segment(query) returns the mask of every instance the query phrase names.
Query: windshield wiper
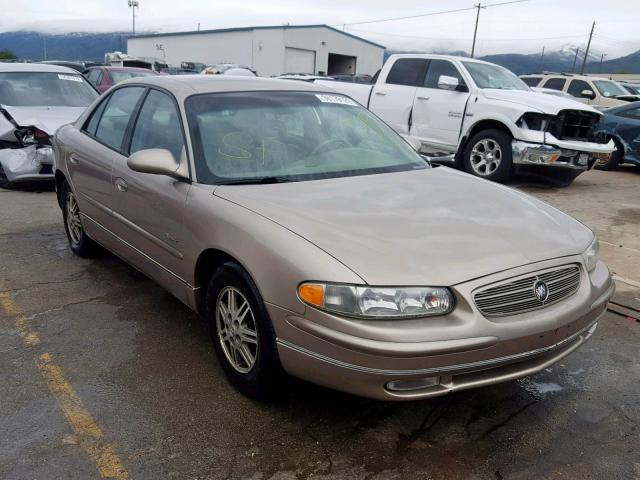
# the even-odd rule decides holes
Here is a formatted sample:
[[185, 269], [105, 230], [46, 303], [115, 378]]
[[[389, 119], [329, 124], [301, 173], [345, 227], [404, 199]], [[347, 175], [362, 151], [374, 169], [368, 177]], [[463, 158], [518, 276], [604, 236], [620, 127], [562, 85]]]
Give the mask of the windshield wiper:
[[240, 185], [263, 184], [271, 184], [291, 182], [290, 178], [275, 176], [267, 176], [258, 178], [237, 179], [225, 181], [223, 181], [216, 184], [220, 185]]

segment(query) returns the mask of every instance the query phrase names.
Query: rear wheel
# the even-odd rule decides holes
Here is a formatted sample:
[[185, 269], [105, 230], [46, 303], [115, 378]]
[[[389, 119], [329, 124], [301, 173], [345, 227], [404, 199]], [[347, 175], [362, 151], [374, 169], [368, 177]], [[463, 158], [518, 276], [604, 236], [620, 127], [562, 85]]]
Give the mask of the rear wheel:
[[81, 257], [90, 257], [94, 255], [98, 245], [86, 235], [81, 220], [80, 211], [75, 194], [70, 188], [69, 184], [63, 180], [62, 189], [62, 207], [64, 224], [70, 248], [72, 252]]
[[276, 343], [276, 336], [270, 319], [258, 290], [250, 276], [236, 263], [226, 262], [217, 269], [210, 280], [206, 295], [205, 316], [217, 356], [227, 377], [236, 388], [247, 396], [262, 400], [271, 399], [279, 393], [285, 375], [280, 363]]
[[503, 181], [508, 179], [512, 174], [512, 140], [511, 136], [500, 130], [491, 129], [481, 131], [474, 135], [467, 144], [464, 154], [464, 165], [467, 172], [484, 179], [495, 181]]
[[614, 139], [616, 149], [612, 153], [607, 160], [598, 159], [595, 165], [596, 169], [608, 171], [615, 170], [623, 160], [624, 156], [624, 147], [618, 140]]

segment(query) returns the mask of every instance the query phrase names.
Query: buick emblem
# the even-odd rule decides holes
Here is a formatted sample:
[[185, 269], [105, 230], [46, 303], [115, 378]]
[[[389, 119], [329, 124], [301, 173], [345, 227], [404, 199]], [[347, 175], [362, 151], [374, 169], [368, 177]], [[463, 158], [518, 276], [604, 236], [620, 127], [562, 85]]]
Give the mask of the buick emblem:
[[534, 293], [536, 297], [539, 301], [544, 302], [547, 298], [549, 293], [547, 285], [542, 281], [537, 281], [534, 285]]

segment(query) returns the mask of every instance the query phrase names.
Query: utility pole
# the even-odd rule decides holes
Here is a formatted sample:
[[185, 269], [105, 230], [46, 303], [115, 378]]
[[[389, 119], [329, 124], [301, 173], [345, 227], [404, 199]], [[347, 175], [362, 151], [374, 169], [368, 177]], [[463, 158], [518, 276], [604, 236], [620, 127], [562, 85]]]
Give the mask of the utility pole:
[[477, 8], [477, 12], [475, 26], [473, 40], [471, 55], [471, 58], [474, 58], [475, 49], [477, 32], [478, 27], [480, 10], [482, 8], [486, 8], [481, 6], [481, 3], [477, 3], [479, 4], [473, 6]]
[[43, 34], [43, 49], [44, 59], [46, 62], [47, 58], [47, 41], [46, 36], [47, 35]]
[[601, 58], [599, 68], [599, 72], [602, 72], [602, 68], [603, 58], [607, 55], [603, 53], [602, 55], [601, 53]]
[[199, 33], [200, 29], [200, 22], [198, 22], [197, 26], [197, 30]]
[[577, 60], [577, 58], [579, 51], [579, 47], [576, 47], [576, 51], [574, 57], [573, 63], [571, 71], [571, 73], [574, 73]]
[[136, 33], [135, 26], [135, 9], [139, 7], [139, 3], [138, 0], [128, 0], [128, 5], [132, 10], [132, 29], [133, 35], [134, 37]]
[[542, 72], [543, 63], [545, 50], [545, 46], [543, 46], [542, 53], [541, 52], [540, 62], [539, 71]]
[[586, 49], [582, 65], [580, 74], [582, 75], [584, 74], [587, 60], [591, 42], [595, 26], [595, 20], [592, 25], [591, 31], [589, 37], [588, 43]]

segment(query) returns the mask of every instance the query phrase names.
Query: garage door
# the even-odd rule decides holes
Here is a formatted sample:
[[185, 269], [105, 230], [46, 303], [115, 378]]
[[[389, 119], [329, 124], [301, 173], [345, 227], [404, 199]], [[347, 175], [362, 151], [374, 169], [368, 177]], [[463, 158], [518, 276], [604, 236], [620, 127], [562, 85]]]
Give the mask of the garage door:
[[306, 73], [311, 74], [315, 73], [315, 51], [286, 47], [285, 50], [285, 73]]

